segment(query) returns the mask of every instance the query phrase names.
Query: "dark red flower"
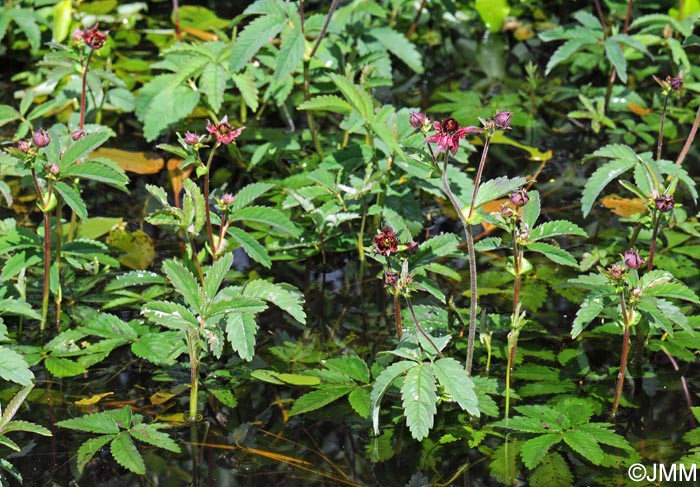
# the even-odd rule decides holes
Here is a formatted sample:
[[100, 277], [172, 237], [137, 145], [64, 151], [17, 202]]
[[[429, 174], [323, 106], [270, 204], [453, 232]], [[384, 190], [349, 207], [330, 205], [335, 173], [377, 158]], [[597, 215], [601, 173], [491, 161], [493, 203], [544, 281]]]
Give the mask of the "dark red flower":
[[661, 195], [655, 199], [655, 205], [658, 210], [662, 212], [669, 212], [673, 210], [675, 204], [674, 199], [672, 195]]
[[45, 147], [49, 144], [51, 140], [48, 134], [44, 129], [40, 128], [34, 133], [33, 138], [33, 143], [38, 147]]
[[671, 78], [670, 76], [667, 76], [667, 81], [669, 85], [674, 91], [678, 91], [683, 85], [682, 77], [682, 73], [681, 73], [676, 76]]
[[93, 49], [93, 50], [97, 50], [104, 46], [106, 40], [107, 32], [102, 32], [98, 31], [98, 24], [95, 24], [92, 28], [84, 32], [83, 38], [85, 43]]
[[208, 132], [215, 135], [218, 142], [224, 144], [229, 144], [235, 141], [241, 133], [245, 127], [243, 127], [234, 130], [228, 122], [227, 116], [224, 116], [221, 121], [213, 125], [208, 120], [206, 128]]
[[528, 203], [529, 199], [528, 195], [524, 188], [521, 188], [514, 192], [510, 196], [510, 200], [513, 205], [517, 207], [521, 207]]
[[510, 128], [510, 123], [512, 112], [507, 111], [497, 112], [494, 118], [495, 123], [497, 128], [502, 129], [506, 129]]
[[459, 145], [459, 140], [465, 138], [466, 134], [483, 131], [480, 128], [471, 126], [467, 127], [460, 127], [459, 122], [455, 119], [450, 117], [438, 122], [434, 122], [433, 126], [437, 133], [426, 139], [426, 143], [437, 143], [437, 152], [449, 150], [454, 154], [457, 152]]
[[387, 226], [382, 228], [382, 232], [374, 237], [373, 242], [377, 253], [388, 257], [392, 254], [396, 253], [398, 249], [398, 242], [396, 236], [396, 232], [391, 228]]
[[623, 259], [626, 266], [632, 269], [639, 269], [645, 261], [635, 249], [630, 249], [624, 252]]

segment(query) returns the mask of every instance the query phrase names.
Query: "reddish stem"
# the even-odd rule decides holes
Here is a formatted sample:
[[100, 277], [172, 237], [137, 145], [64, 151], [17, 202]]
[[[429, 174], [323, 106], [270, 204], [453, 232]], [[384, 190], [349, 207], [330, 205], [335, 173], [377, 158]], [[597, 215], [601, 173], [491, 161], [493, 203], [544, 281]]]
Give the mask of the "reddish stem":
[[87, 90], [86, 81], [88, 70], [89, 64], [94, 50], [91, 48], [87, 58], [83, 72], [82, 81], [82, 86], [80, 108], [80, 115], [79, 130], [83, 131], [85, 122], [86, 108], [86, 94]]

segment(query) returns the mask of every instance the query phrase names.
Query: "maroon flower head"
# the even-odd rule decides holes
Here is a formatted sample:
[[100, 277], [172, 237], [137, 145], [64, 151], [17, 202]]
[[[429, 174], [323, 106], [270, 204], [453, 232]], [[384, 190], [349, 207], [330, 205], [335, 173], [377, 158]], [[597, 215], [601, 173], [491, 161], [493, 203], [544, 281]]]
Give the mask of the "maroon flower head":
[[497, 128], [502, 129], [508, 129], [510, 128], [512, 112], [506, 111], [497, 112], [494, 118], [494, 121]]
[[185, 133], [183, 138], [184, 142], [188, 145], [193, 146], [197, 145], [200, 141], [199, 137], [196, 133], [190, 132], [189, 131]]
[[413, 240], [407, 244], [407, 246], [406, 250], [408, 253], [412, 255], [417, 253], [419, 248], [419, 244]]
[[683, 85], [682, 77], [682, 73], [679, 73], [677, 76], [673, 77], [667, 76], [667, 81], [669, 85], [672, 90], [676, 91], [680, 90]]
[[38, 147], [45, 147], [49, 144], [51, 140], [48, 134], [44, 129], [41, 128], [34, 132], [33, 139], [32, 139], [34, 144]]
[[427, 118], [425, 114], [418, 112], [412, 112], [409, 119], [409, 123], [412, 127], [417, 129], [423, 127], [423, 126], [427, 120]]
[[229, 144], [235, 141], [241, 133], [245, 127], [243, 127], [234, 130], [228, 122], [227, 116], [224, 116], [221, 121], [213, 125], [208, 120], [206, 129], [210, 134], [214, 134], [218, 142], [224, 144]]
[[437, 133], [426, 139], [426, 143], [438, 143], [437, 150], [439, 152], [450, 150], [454, 155], [457, 151], [459, 146], [459, 140], [465, 138], [466, 134], [483, 131], [480, 128], [471, 126], [467, 127], [460, 127], [459, 122], [455, 119], [450, 117], [438, 122], [434, 122], [433, 126]]
[[672, 195], [659, 195], [655, 200], [655, 205], [658, 210], [662, 212], [669, 212], [673, 210], [675, 203], [674, 199]]
[[76, 141], [82, 139], [86, 135], [84, 131], [79, 129], [74, 131], [71, 133], [72, 140]]
[[396, 236], [396, 232], [391, 228], [387, 226], [382, 228], [382, 232], [374, 237], [373, 242], [377, 253], [381, 255], [388, 256], [397, 252], [398, 248], [398, 242]]
[[624, 252], [623, 259], [626, 266], [632, 269], [639, 269], [645, 261], [635, 249], [630, 249]]
[[386, 287], [391, 287], [396, 286], [399, 280], [399, 274], [389, 269], [384, 272], [383, 279]]
[[84, 32], [83, 38], [84, 42], [94, 50], [97, 50], [104, 46], [106, 40], [107, 32], [102, 32], [98, 31], [98, 24], [95, 24], [92, 28]]
[[613, 264], [608, 270], [608, 271], [610, 275], [613, 279], [620, 279], [624, 274], [624, 270], [621, 266], [617, 264]]
[[31, 150], [31, 144], [29, 141], [25, 140], [22, 140], [18, 141], [17, 146], [18, 150], [24, 153], [29, 153]]
[[513, 205], [517, 207], [521, 207], [528, 203], [529, 198], [524, 188], [521, 188], [514, 192], [510, 196], [510, 200]]
[[229, 205], [233, 204], [233, 203], [235, 199], [233, 195], [229, 193], [225, 193], [222, 197], [221, 201], [223, 205], [229, 206]]

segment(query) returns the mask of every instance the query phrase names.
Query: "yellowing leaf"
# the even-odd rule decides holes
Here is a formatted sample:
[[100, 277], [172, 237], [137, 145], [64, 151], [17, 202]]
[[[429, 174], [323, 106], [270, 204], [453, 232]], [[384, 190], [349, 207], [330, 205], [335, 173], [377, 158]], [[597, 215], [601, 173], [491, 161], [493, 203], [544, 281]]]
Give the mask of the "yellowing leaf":
[[611, 210], [614, 214], [625, 217], [633, 215], [646, 213], [647, 207], [646, 202], [639, 198], [623, 198], [616, 195], [610, 195], [602, 198], [601, 202], [603, 206]]
[[162, 391], [158, 391], [152, 395], [151, 394], [150, 400], [151, 404], [155, 405], [159, 405], [165, 403], [177, 395]]
[[164, 162], [161, 157], [153, 153], [130, 151], [120, 149], [108, 148], [100, 148], [90, 154], [90, 158], [106, 158], [111, 160], [118, 164], [123, 170], [139, 174], [157, 174], [164, 166]]
[[637, 115], [642, 116], [648, 115], [652, 112], [652, 108], [647, 108], [637, 104], [633, 103], [628, 103], [627, 108], [633, 113]]
[[104, 398], [114, 394], [114, 392], [106, 392], [108, 393], [96, 394], [91, 396], [74, 402], [75, 405], [84, 406], [93, 405], [98, 403]]
[[155, 258], [155, 246], [150, 236], [141, 230], [130, 232], [124, 229], [123, 226], [118, 226], [112, 230], [106, 240], [107, 244], [123, 251], [123, 255], [119, 259], [120, 263], [126, 267], [137, 270], [147, 269]]
[[191, 165], [187, 166], [184, 170], [179, 167], [183, 163], [183, 159], [173, 158], [167, 161], [168, 176], [169, 176], [174, 194], [175, 206], [180, 207], [180, 196], [183, 186], [183, 180], [189, 177], [192, 171], [193, 166]]
[[176, 414], [164, 415], [159, 415], [156, 417], [156, 421], [162, 421], [172, 423], [186, 423], [187, 421], [184, 413], [174, 413]]
[[543, 152], [536, 148], [512, 140], [505, 136], [503, 131], [497, 131], [491, 139], [491, 144], [498, 144], [509, 145], [523, 150], [529, 153], [529, 160], [537, 162], [545, 162], [552, 158], [553, 154], [551, 149], [545, 152]]
[[184, 26], [182, 29], [184, 32], [194, 37], [204, 41], [218, 41], [219, 39], [217, 35], [212, 33], [207, 32], [196, 28]]

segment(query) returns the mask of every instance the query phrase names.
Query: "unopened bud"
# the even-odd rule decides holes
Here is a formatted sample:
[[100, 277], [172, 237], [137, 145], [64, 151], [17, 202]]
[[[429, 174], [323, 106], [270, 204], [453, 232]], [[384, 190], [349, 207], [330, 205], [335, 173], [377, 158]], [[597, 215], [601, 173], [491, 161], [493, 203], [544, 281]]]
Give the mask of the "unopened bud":
[[51, 140], [47, 132], [41, 128], [35, 132], [32, 140], [34, 144], [38, 147], [45, 147], [49, 144]]
[[502, 129], [506, 129], [510, 128], [512, 112], [507, 111], [503, 111], [497, 113], [494, 118], [494, 121], [497, 128]]

